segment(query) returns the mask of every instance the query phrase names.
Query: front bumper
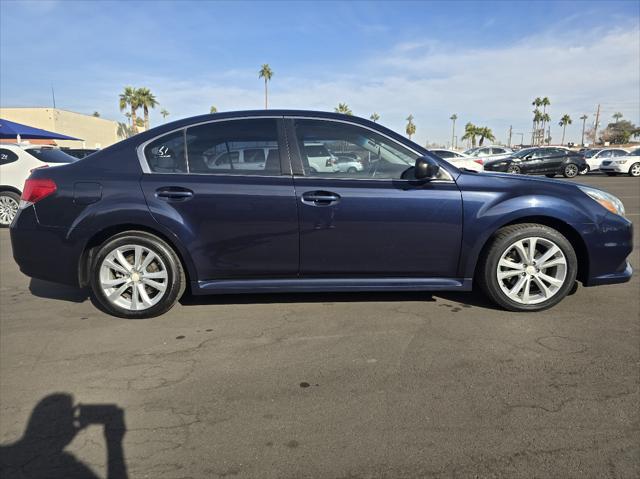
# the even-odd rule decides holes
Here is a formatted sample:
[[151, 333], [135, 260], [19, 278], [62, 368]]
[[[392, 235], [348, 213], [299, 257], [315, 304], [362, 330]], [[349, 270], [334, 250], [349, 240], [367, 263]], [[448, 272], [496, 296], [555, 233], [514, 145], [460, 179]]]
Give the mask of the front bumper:
[[628, 165], [624, 164], [619, 164], [611, 163], [613, 164], [605, 165], [600, 165], [600, 171], [605, 172], [626, 173], [628, 172]]

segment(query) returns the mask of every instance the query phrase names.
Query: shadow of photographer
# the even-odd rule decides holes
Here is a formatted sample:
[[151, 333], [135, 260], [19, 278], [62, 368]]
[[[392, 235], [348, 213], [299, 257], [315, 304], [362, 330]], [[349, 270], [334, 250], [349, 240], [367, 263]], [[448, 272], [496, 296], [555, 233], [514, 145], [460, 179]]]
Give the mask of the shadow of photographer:
[[0, 447], [0, 476], [4, 479], [29, 479], [42, 478], [89, 479], [98, 477], [90, 468], [65, 449], [80, 431], [92, 425], [102, 425], [107, 449], [107, 479], [126, 479], [128, 476], [124, 457], [123, 440], [126, 429], [123, 410], [114, 404], [74, 405], [72, 396], [64, 393], [56, 393], [45, 397], [34, 407], [23, 436], [14, 443]]

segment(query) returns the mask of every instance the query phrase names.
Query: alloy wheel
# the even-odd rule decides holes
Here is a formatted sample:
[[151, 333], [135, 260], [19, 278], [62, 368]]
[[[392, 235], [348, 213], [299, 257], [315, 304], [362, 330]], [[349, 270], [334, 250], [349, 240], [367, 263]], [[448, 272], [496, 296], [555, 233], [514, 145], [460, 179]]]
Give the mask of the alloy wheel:
[[99, 276], [100, 286], [105, 296], [112, 304], [131, 311], [139, 311], [147, 309], [158, 303], [166, 293], [168, 286], [168, 271], [160, 256], [145, 246], [131, 244], [118, 247], [109, 253], [102, 262]]
[[512, 165], [508, 167], [507, 172], [513, 174], [520, 174], [521, 172], [521, 170], [519, 166], [515, 165]]
[[636, 163], [632, 165], [629, 171], [630, 175], [634, 177], [636, 177], [640, 176], [640, 163]]
[[11, 224], [18, 211], [18, 202], [14, 198], [4, 195], [0, 195], [0, 224], [6, 226]]
[[545, 302], [557, 294], [564, 284], [567, 276], [567, 259], [559, 246], [549, 239], [538, 237], [531, 237], [518, 240], [507, 247], [499, 259], [496, 274], [499, 286], [505, 295], [511, 300], [519, 304], [530, 305]]
[[565, 176], [569, 178], [571, 178], [575, 177], [578, 173], [578, 168], [575, 164], [570, 164], [565, 167]]

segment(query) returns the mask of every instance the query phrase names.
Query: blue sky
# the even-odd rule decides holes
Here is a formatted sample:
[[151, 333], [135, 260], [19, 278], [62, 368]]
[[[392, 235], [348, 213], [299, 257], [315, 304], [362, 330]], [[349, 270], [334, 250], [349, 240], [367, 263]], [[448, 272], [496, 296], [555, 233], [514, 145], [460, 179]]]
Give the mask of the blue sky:
[[[103, 117], [124, 121], [116, 101], [124, 85], [148, 86], [173, 119], [207, 112], [212, 104], [223, 110], [258, 108], [263, 106], [263, 85], [256, 75], [261, 63], [269, 63], [275, 73], [270, 85], [271, 107], [331, 110], [340, 102], [347, 102], [357, 115], [368, 117], [374, 110], [381, 115], [381, 123], [402, 132], [407, 115], [414, 114], [418, 141], [450, 142], [450, 114], [457, 113], [460, 127], [468, 121], [488, 126], [504, 141], [510, 124], [516, 132], [530, 132], [531, 100], [538, 95], [551, 98], [552, 136], [558, 140], [561, 134], [557, 122], [562, 114], [569, 113], [575, 121], [567, 130], [568, 139], [579, 140], [581, 114], [589, 114], [591, 123], [598, 102], [606, 119], [616, 110], [640, 124], [640, 1], [575, 2], [245, 2], [160, 2], [52, 1], [24, 2], [0, 0], [0, 106], [51, 106], [51, 85], [55, 88], [57, 107], [91, 114], [96, 109]], [[158, 109], [152, 113], [152, 125], [162, 121]]]

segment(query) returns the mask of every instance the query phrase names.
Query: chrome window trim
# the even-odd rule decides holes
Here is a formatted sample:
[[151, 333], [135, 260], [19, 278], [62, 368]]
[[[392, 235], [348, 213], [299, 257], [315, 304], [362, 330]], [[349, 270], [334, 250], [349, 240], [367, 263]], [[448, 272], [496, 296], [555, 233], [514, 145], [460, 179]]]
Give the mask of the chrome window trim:
[[[189, 128], [216, 122], [258, 119], [303, 119], [324, 121], [328, 121], [347, 124], [365, 129], [373, 132], [389, 140], [394, 143], [399, 143], [397, 140], [373, 128], [354, 122], [340, 119], [311, 116], [289, 115], [252, 115], [252, 116], [225, 118], [208, 120], [179, 127], [169, 131], [164, 132], [140, 144], [136, 149], [139, 162], [144, 174], [166, 174], [170, 175], [181, 174], [207, 176], [211, 175], [236, 177], [240, 176], [269, 177], [273, 178], [290, 175], [267, 176], [269, 175], [233, 175], [221, 173], [189, 173], [188, 158], [188, 154], [186, 146], [186, 130]], [[184, 131], [185, 139], [185, 159], [187, 163], [187, 172], [180, 172], [172, 173], [151, 171], [144, 155], [144, 150], [148, 144], [162, 137], [182, 130]], [[385, 178], [348, 178], [318, 177], [296, 176], [301, 178], [343, 180], [350, 181], [354, 180], [365, 181], [412, 181], [408, 180]], [[429, 181], [432, 183], [454, 183], [453, 178], [449, 172], [445, 169], [441, 168], [446, 174], [448, 178]], [[417, 155], [422, 157], [422, 154], [409, 146], [400, 143], [403, 147]]]

